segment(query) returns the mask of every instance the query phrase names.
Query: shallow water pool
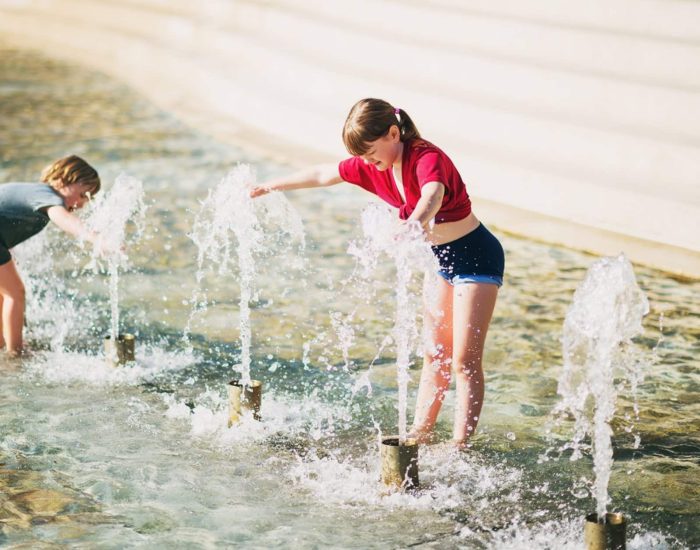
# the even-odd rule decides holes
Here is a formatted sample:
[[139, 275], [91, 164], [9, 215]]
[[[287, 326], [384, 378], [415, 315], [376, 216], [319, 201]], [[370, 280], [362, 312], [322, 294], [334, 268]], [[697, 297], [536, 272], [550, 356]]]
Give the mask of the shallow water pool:
[[[472, 450], [458, 455], [441, 443], [420, 449], [421, 490], [416, 494], [386, 494], [378, 484], [378, 434], [396, 431], [396, 385], [392, 346], [381, 347], [393, 324], [393, 274], [389, 261], [366, 283], [350, 277], [356, 267], [347, 243], [359, 238], [358, 217], [369, 196], [349, 187], [288, 195], [304, 221], [307, 239], [302, 266], [286, 257], [260, 262], [253, 312], [253, 375], [265, 383], [261, 424], [251, 420], [228, 430], [225, 387], [239, 358], [237, 277], [208, 270], [203, 282], [209, 297], [209, 309], [192, 317], [190, 342], [181, 338], [192, 309], [197, 250], [187, 235], [205, 192], [241, 160], [257, 168], [260, 178], [286, 169], [190, 130], [118, 83], [93, 72], [0, 45], [0, 181], [28, 180], [52, 159], [73, 151], [97, 166], [107, 187], [122, 171], [143, 181], [149, 207], [145, 237], [129, 251], [132, 268], [120, 278], [122, 326], [138, 335], [137, 365], [118, 369], [105, 366], [100, 347], [110, 324], [107, 277], [84, 270], [89, 256], [52, 228], [18, 250], [30, 295], [27, 335], [33, 353], [23, 361], [0, 361], [0, 545], [29, 546], [214, 548], [219, 547], [296, 547], [583, 548], [582, 517], [593, 509], [591, 460], [541, 459], [548, 449], [567, 438], [565, 424], [548, 437], [562, 360], [560, 332], [573, 292], [596, 257], [515, 237], [494, 229], [507, 250], [507, 275], [490, 331], [485, 360], [488, 394]], [[700, 282], [681, 282], [662, 273], [636, 266], [637, 279], [652, 305], [638, 346], [649, 366], [638, 396], [640, 420], [624, 418], [633, 408], [629, 395], [619, 399], [610, 490], [613, 506], [629, 516], [628, 545], [632, 548], [691, 548], [700, 546], [699, 434]], [[449, 440], [453, 405], [449, 395], [437, 430], [440, 440]], [[413, 393], [419, 372], [416, 364], [411, 371]]]

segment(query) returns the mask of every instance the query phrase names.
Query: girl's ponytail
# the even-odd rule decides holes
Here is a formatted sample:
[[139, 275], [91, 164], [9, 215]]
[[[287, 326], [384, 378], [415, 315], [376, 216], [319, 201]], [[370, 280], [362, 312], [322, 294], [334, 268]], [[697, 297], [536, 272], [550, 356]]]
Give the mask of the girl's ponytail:
[[402, 108], [395, 108], [395, 114], [398, 121], [398, 126], [401, 132], [401, 141], [404, 142], [413, 139], [418, 139], [421, 137], [419, 131], [410, 117]]

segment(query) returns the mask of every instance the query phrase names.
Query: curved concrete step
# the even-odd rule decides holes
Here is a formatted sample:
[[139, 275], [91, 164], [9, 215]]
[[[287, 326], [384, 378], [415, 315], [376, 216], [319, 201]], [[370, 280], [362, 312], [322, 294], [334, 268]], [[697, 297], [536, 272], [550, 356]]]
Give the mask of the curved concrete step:
[[[660, 266], [679, 272], [700, 274], [700, 186], [696, 185], [700, 166], [700, 93], [693, 90], [699, 76], [683, 74], [698, 50], [692, 25], [642, 30], [643, 18], [613, 17], [602, 27], [603, 4], [595, 3], [596, 16], [579, 20], [543, 0], [536, 2], [542, 12], [527, 18], [514, 3], [500, 2], [497, 9], [511, 12], [499, 15], [480, 2], [467, 2], [468, 9], [440, 0], [398, 6], [393, 0], [373, 3], [375, 16], [396, 12], [384, 35], [375, 28], [387, 21], [367, 19], [366, 1], [329, 3], [308, 0], [303, 10], [288, 0], [209, 0], [196, 4], [182, 0], [107, 0], [97, 3], [81, 0], [48, 0], [38, 3], [0, 4], [0, 29], [9, 40], [92, 66], [121, 78], [167, 109], [214, 133], [252, 137], [269, 150], [298, 143], [328, 159], [343, 155], [339, 132], [349, 106], [359, 97], [382, 96], [409, 110], [424, 134], [454, 156], [473, 196], [537, 214], [571, 224], [595, 227], [650, 242], [665, 243], [675, 257]], [[646, 55], [625, 67], [624, 48], [643, 43]], [[653, 54], [664, 56], [675, 47], [678, 61], [663, 71]], [[444, 28], [471, 29], [469, 34], [441, 36], [430, 42], [442, 23]], [[607, 49], [611, 54], [595, 72], [595, 60], [584, 49], [589, 42], [597, 58]], [[524, 227], [504, 214], [493, 214], [502, 227]], [[529, 224], [533, 236], [559, 242], [555, 235], [541, 235], [542, 225]], [[553, 48], [561, 36], [569, 36], [571, 48]], [[331, 4], [343, 10], [342, 21], [329, 11]], [[610, 0], [617, 7], [630, 5], [627, 0]], [[542, 34], [542, 42], [536, 45], [534, 29]], [[583, 245], [569, 236], [564, 244]], [[659, 266], [651, 255], [642, 261]], [[499, 41], [497, 36], [510, 36], [513, 42]], [[603, 245], [586, 249], [607, 250]], [[416, 44], [406, 42], [415, 34]]]

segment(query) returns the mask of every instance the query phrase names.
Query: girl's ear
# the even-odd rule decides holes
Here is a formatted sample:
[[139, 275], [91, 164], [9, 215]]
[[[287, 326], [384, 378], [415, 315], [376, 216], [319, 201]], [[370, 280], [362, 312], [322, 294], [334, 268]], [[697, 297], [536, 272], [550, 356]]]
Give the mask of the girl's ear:
[[396, 142], [400, 141], [400, 130], [397, 125], [392, 125], [390, 128], [389, 132], [392, 142], [396, 143]]

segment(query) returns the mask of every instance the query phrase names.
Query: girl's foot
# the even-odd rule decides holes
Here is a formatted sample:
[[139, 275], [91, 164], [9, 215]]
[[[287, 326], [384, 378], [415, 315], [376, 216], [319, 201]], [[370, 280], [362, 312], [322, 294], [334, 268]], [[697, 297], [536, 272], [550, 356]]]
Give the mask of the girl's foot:
[[469, 451], [471, 448], [471, 443], [467, 440], [461, 440], [453, 439], [452, 442], [454, 448], [459, 451]]
[[424, 432], [417, 430], [413, 430], [406, 435], [408, 438], [415, 439], [418, 444], [431, 444], [436, 442], [436, 438], [433, 432]]

